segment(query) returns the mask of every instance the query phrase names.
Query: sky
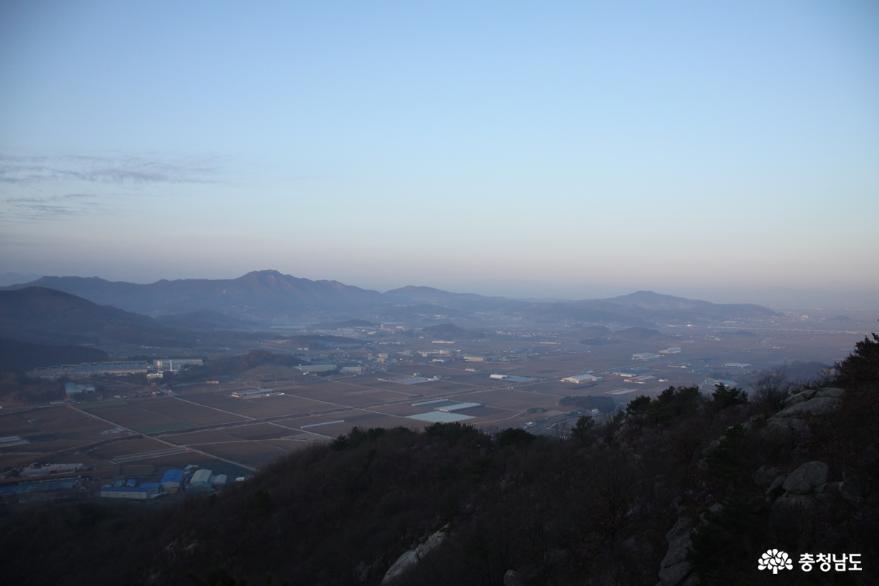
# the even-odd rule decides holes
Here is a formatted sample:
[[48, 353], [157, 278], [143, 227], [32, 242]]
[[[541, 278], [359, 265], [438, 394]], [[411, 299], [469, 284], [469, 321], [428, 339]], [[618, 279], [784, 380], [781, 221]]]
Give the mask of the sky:
[[4, 0], [0, 13], [0, 272], [98, 276], [141, 283], [163, 278], [235, 276], [266, 267], [309, 278], [328, 278], [380, 290], [413, 283], [517, 297], [586, 297], [645, 289], [754, 302], [771, 290], [781, 297], [879, 301], [879, 4], [870, 1], [644, 2], [169, 2]]

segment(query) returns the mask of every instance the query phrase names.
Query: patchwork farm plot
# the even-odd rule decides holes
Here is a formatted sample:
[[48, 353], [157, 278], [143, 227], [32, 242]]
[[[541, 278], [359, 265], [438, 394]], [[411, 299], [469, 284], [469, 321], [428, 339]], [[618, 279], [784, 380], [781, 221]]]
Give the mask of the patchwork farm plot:
[[7, 413], [0, 415], [0, 436], [8, 437], [17, 436], [21, 441], [0, 450], [0, 465], [5, 466], [14, 459], [18, 460], [18, 455], [24, 455], [32, 460], [35, 455], [45, 456], [71, 450], [108, 439], [104, 432], [113, 429], [112, 425], [90, 417], [65, 406], [52, 406], [44, 408], [32, 409], [17, 413]]
[[298, 450], [313, 444], [315, 440], [302, 435], [302, 437], [257, 441], [244, 441], [224, 443], [216, 443], [200, 446], [200, 450], [208, 454], [230, 461], [238, 462], [251, 468], [260, 468], [293, 451]]
[[[222, 381], [205, 381], [171, 386], [172, 392], [156, 396], [135, 385], [120, 382], [118, 399], [77, 403], [0, 416], [1, 436], [22, 436], [0, 449], [0, 464], [52, 455], [59, 460], [71, 454], [84, 462], [118, 472], [139, 466], [182, 465], [196, 460], [248, 470], [260, 467], [282, 455], [317, 442], [326, 442], [355, 428], [406, 426], [417, 430], [440, 420], [459, 420], [478, 427], [497, 429], [507, 426], [526, 426], [530, 421], [565, 416], [573, 408], [559, 405], [563, 397], [599, 395], [622, 403], [638, 394], [652, 394], [671, 384], [694, 384], [712, 364], [711, 343], [729, 353], [725, 340], [698, 345], [703, 356], [694, 356], [694, 345], [681, 335], [672, 342], [682, 350], [645, 363], [633, 359], [633, 351], [656, 352], [671, 343], [668, 338], [637, 345], [586, 346], [575, 338], [543, 347], [533, 340], [519, 344], [537, 351], [513, 356], [507, 361], [397, 364], [384, 371], [360, 375], [305, 376], [295, 368], [264, 366], [224, 377]], [[592, 370], [602, 380], [575, 385], [560, 379]], [[484, 342], [474, 342], [465, 349], [475, 355], [488, 355], [499, 350]], [[758, 350], [735, 354], [744, 362], [757, 361], [756, 354], [773, 352], [767, 345]], [[490, 374], [515, 375], [522, 379], [492, 379]], [[619, 374], [631, 371], [644, 377], [637, 379]], [[427, 342], [424, 350], [437, 350]], [[693, 367], [680, 368], [688, 360]]]
[[[245, 399], [232, 397], [229, 393], [204, 393], [196, 395], [186, 395], [182, 398], [205, 409], [211, 410], [218, 413], [226, 413], [245, 419], [258, 419], [284, 416], [289, 414], [306, 413], [318, 413], [332, 409], [334, 406], [321, 401], [317, 401], [306, 397], [291, 394], [275, 395], [265, 397]], [[283, 393], [282, 389], [274, 389]]]
[[236, 424], [215, 429], [178, 433], [167, 434], [160, 436], [164, 439], [173, 443], [195, 446], [200, 446], [213, 443], [224, 443], [240, 441], [268, 440], [297, 435], [300, 433], [277, 425], [266, 423], [249, 424], [240, 425]]
[[116, 404], [91, 406], [87, 403], [82, 406], [83, 410], [123, 427], [148, 435], [184, 430], [239, 421], [244, 418], [232, 413], [225, 413], [174, 398], [162, 397], [160, 398], [139, 400]]

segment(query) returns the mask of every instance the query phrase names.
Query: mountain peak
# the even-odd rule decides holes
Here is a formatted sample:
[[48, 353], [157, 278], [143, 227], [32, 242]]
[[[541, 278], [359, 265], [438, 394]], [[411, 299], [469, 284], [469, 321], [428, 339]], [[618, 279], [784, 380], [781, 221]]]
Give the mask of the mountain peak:
[[415, 285], [406, 285], [401, 287], [387, 291], [387, 293], [405, 293], [409, 292], [416, 293], [414, 292], [431, 293], [449, 293], [449, 292], [436, 288], [427, 286]]
[[661, 294], [657, 292], [650, 290], [639, 290], [632, 293], [623, 296], [623, 297], [634, 298], [652, 299], [668, 297], [668, 295]]
[[245, 274], [240, 277], [242, 279], [256, 277], [264, 277], [268, 276], [275, 277], [280, 277], [287, 276], [277, 270], [273, 269], [264, 269], [258, 270], [251, 271]]

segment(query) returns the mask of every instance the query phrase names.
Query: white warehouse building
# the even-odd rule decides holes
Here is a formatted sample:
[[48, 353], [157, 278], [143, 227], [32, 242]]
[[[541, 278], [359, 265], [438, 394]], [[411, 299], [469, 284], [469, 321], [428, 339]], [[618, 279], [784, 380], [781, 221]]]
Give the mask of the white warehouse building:
[[582, 384], [598, 382], [601, 378], [588, 373], [584, 373], [566, 377], [561, 379], [561, 382], [565, 382], [575, 384]]

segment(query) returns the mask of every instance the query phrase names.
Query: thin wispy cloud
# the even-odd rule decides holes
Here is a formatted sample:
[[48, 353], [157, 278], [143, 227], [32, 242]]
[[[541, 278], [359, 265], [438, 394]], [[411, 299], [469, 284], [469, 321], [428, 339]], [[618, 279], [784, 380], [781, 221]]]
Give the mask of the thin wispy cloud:
[[7, 223], [29, 223], [50, 220], [62, 220], [94, 214], [107, 214], [120, 210], [121, 198], [147, 195], [164, 187], [220, 182], [220, 167], [218, 159], [209, 157], [173, 157], [156, 155], [128, 154], [101, 155], [83, 154], [49, 155], [24, 155], [0, 154], [0, 221]]
[[167, 158], [123, 155], [119, 156], [70, 155], [62, 156], [30, 156], [0, 155], [0, 183], [13, 184], [30, 184], [61, 181], [77, 181], [91, 183], [134, 184], [188, 183], [216, 183], [219, 167], [213, 159], [183, 158]]
[[104, 211], [105, 207], [96, 195], [81, 193], [73, 193], [46, 197], [10, 197], [2, 200], [2, 208], [0, 208], [0, 218], [13, 221], [37, 221], [53, 219], [61, 219], [88, 214], [98, 213]]

